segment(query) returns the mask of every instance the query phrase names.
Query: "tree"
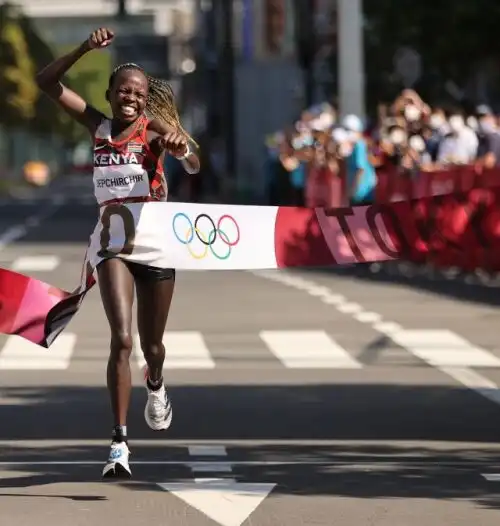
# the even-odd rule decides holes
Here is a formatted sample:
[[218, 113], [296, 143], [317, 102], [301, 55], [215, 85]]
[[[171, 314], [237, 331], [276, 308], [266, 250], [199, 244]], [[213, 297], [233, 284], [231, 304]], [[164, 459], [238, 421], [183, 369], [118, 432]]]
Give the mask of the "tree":
[[0, 123], [12, 127], [24, 127], [35, 116], [38, 93], [38, 88], [35, 81], [35, 66], [30, 56], [26, 40], [18, 19], [18, 14], [12, 6], [5, 4], [0, 6], [0, 91], [2, 95], [0, 99]]
[[369, 80], [366, 92], [372, 106], [382, 99], [387, 101], [393, 98], [402, 87], [394, 77], [393, 57], [397, 49], [403, 45], [417, 50], [422, 57], [423, 75], [416, 88], [422, 95], [435, 101], [448, 98], [445, 88], [446, 81], [451, 80], [461, 86], [472, 76], [482, 62], [489, 59], [496, 60], [500, 52], [500, 42], [498, 38], [498, 18], [500, 14], [500, 4], [489, 0], [456, 0], [452, 3], [448, 0], [434, 0], [430, 2], [422, 2], [411, 0], [380, 0], [376, 2], [364, 1], [367, 76]]

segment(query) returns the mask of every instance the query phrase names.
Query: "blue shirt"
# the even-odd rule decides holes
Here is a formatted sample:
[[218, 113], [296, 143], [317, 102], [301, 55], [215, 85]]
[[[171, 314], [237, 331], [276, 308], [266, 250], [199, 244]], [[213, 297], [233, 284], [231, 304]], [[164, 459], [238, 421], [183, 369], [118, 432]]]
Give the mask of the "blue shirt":
[[304, 162], [300, 162], [297, 168], [293, 170], [290, 174], [290, 179], [292, 187], [296, 189], [303, 189], [305, 185], [306, 179], [306, 166]]
[[376, 172], [369, 159], [367, 146], [364, 140], [360, 139], [356, 143], [346, 163], [347, 181], [350, 190], [355, 179], [356, 174], [359, 170], [363, 170], [360, 182], [354, 191], [353, 195], [350, 195], [350, 199], [355, 202], [364, 201], [374, 201], [376, 183], [377, 181]]

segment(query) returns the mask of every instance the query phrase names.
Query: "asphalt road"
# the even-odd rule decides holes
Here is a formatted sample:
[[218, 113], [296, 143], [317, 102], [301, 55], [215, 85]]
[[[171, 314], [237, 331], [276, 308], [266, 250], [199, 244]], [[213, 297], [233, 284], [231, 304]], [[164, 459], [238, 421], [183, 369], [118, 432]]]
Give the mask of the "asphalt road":
[[[496, 289], [415, 280], [402, 283], [359, 267], [335, 271], [180, 273], [168, 328], [170, 358], [165, 371], [174, 407], [173, 427], [166, 433], [152, 433], [142, 419], [145, 397], [139, 366], [134, 357], [134, 391], [129, 423], [132, 455], [133, 480], [125, 483], [101, 483], [100, 474], [108, 449], [111, 421], [105, 385], [108, 333], [97, 287], [90, 294], [66, 333], [73, 335], [71, 350], [51, 370], [47, 351], [35, 349], [30, 359], [5, 361], [7, 336], [0, 336], [0, 524], [55, 526], [86, 526], [111, 522], [125, 526], [161, 523], [173, 526], [294, 526], [303, 525], [388, 526], [497, 525], [500, 506], [500, 481], [488, 480], [483, 475], [500, 473], [500, 398], [497, 386], [500, 380], [499, 314]], [[69, 290], [77, 283], [86, 242], [95, 222], [96, 209], [85, 196], [89, 186], [77, 182], [58, 188], [58, 198], [4, 204], [0, 212], [0, 232], [8, 233], [29, 219], [22, 236], [0, 250], [0, 265], [17, 269]]]

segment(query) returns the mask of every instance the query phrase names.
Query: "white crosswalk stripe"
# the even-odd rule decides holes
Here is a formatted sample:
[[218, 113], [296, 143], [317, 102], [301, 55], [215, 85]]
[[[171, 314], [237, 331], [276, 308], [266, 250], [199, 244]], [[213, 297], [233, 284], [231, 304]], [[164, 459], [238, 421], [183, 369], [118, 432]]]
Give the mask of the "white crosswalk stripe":
[[[266, 330], [256, 332], [254, 337], [255, 347], [248, 347], [250, 334], [241, 335], [241, 345], [238, 344], [238, 337], [231, 336], [232, 347], [228, 350], [227, 343], [220, 343], [220, 337], [204, 336], [200, 331], [166, 331], [163, 341], [166, 348], [165, 369], [203, 370], [209, 371], [221, 366], [239, 366], [239, 361], [249, 363], [249, 355], [253, 348], [259, 357], [253, 362], [265, 367], [274, 363], [286, 369], [297, 370], [321, 369], [326, 370], [357, 370], [371, 366], [370, 362], [365, 363], [355, 358], [361, 348], [344, 348], [333, 336], [322, 330]], [[50, 349], [44, 349], [16, 336], [8, 336], [0, 350], [0, 370], [60, 371], [76, 367], [101, 367], [107, 360], [108, 339], [92, 338], [92, 343], [78, 342], [86, 336], [68, 332], [60, 335]], [[444, 330], [400, 330], [395, 328], [386, 334], [400, 348], [402, 353], [408, 353], [429, 366], [444, 370], [448, 368], [500, 368], [500, 358], [488, 350], [474, 345], [453, 332]], [[145, 364], [138, 335], [134, 336], [134, 359], [136, 367], [142, 368]], [[387, 353], [395, 353], [389, 343]], [[231, 353], [231, 361], [227, 360], [227, 352]]]
[[345, 368], [350, 369], [363, 367], [360, 363], [349, 355], [347, 351], [339, 345], [323, 331], [261, 331], [260, 336], [270, 350], [282, 363], [287, 368], [301, 369], [320, 368]]
[[17, 258], [14, 262], [12, 266], [12, 270], [19, 272], [23, 272], [44, 271], [49, 272], [55, 270], [59, 266], [60, 262], [60, 258], [53, 256], [28, 256], [24, 257]]
[[74, 351], [77, 338], [76, 334], [70, 333], [60, 335], [49, 349], [45, 349], [30, 342], [23, 338], [16, 336], [10, 336], [0, 352], [0, 370], [64, 370], [68, 368]]
[[437, 367], [460, 367], [495, 368], [500, 367], [500, 359], [484, 349], [475, 346], [463, 338], [452, 332], [447, 330], [404, 330], [391, 335], [394, 342], [403, 347], [420, 359], [432, 366]]
[[[211, 356], [210, 352], [206, 345], [203, 337], [200, 333], [193, 331], [184, 331], [180, 332], [171, 331], [164, 333], [163, 342], [166, 349], [166, 357], [164, 367], [167, 369], [214, 369], [215, 363]], [[141, 349], [139, 337], [137, 334], [135, 340], [134, 351], [139, 367], [142, 368], [146, 363]]]

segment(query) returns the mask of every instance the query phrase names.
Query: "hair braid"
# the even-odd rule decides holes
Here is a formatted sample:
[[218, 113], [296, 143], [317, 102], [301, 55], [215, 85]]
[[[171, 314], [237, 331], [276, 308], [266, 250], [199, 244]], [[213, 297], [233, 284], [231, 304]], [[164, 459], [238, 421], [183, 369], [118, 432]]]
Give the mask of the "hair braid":
[[196, 142], [184, 128], [180, 121], [180, 117], [175, 102], [175, 96], [169, 83], [164, 80], [149, 76], [142, 67], [134, 63], [125, 63], [115, 68], [110, 77], [109, 82], [110, 87], [119, 71], [126, 70], [137, 70], [143, 73], [147, 79], [148, 83], [148, 97], [146, 105], [146, 112], [153, 118], [163, 123], [176, 129], [195, 145], [198, 146]]

